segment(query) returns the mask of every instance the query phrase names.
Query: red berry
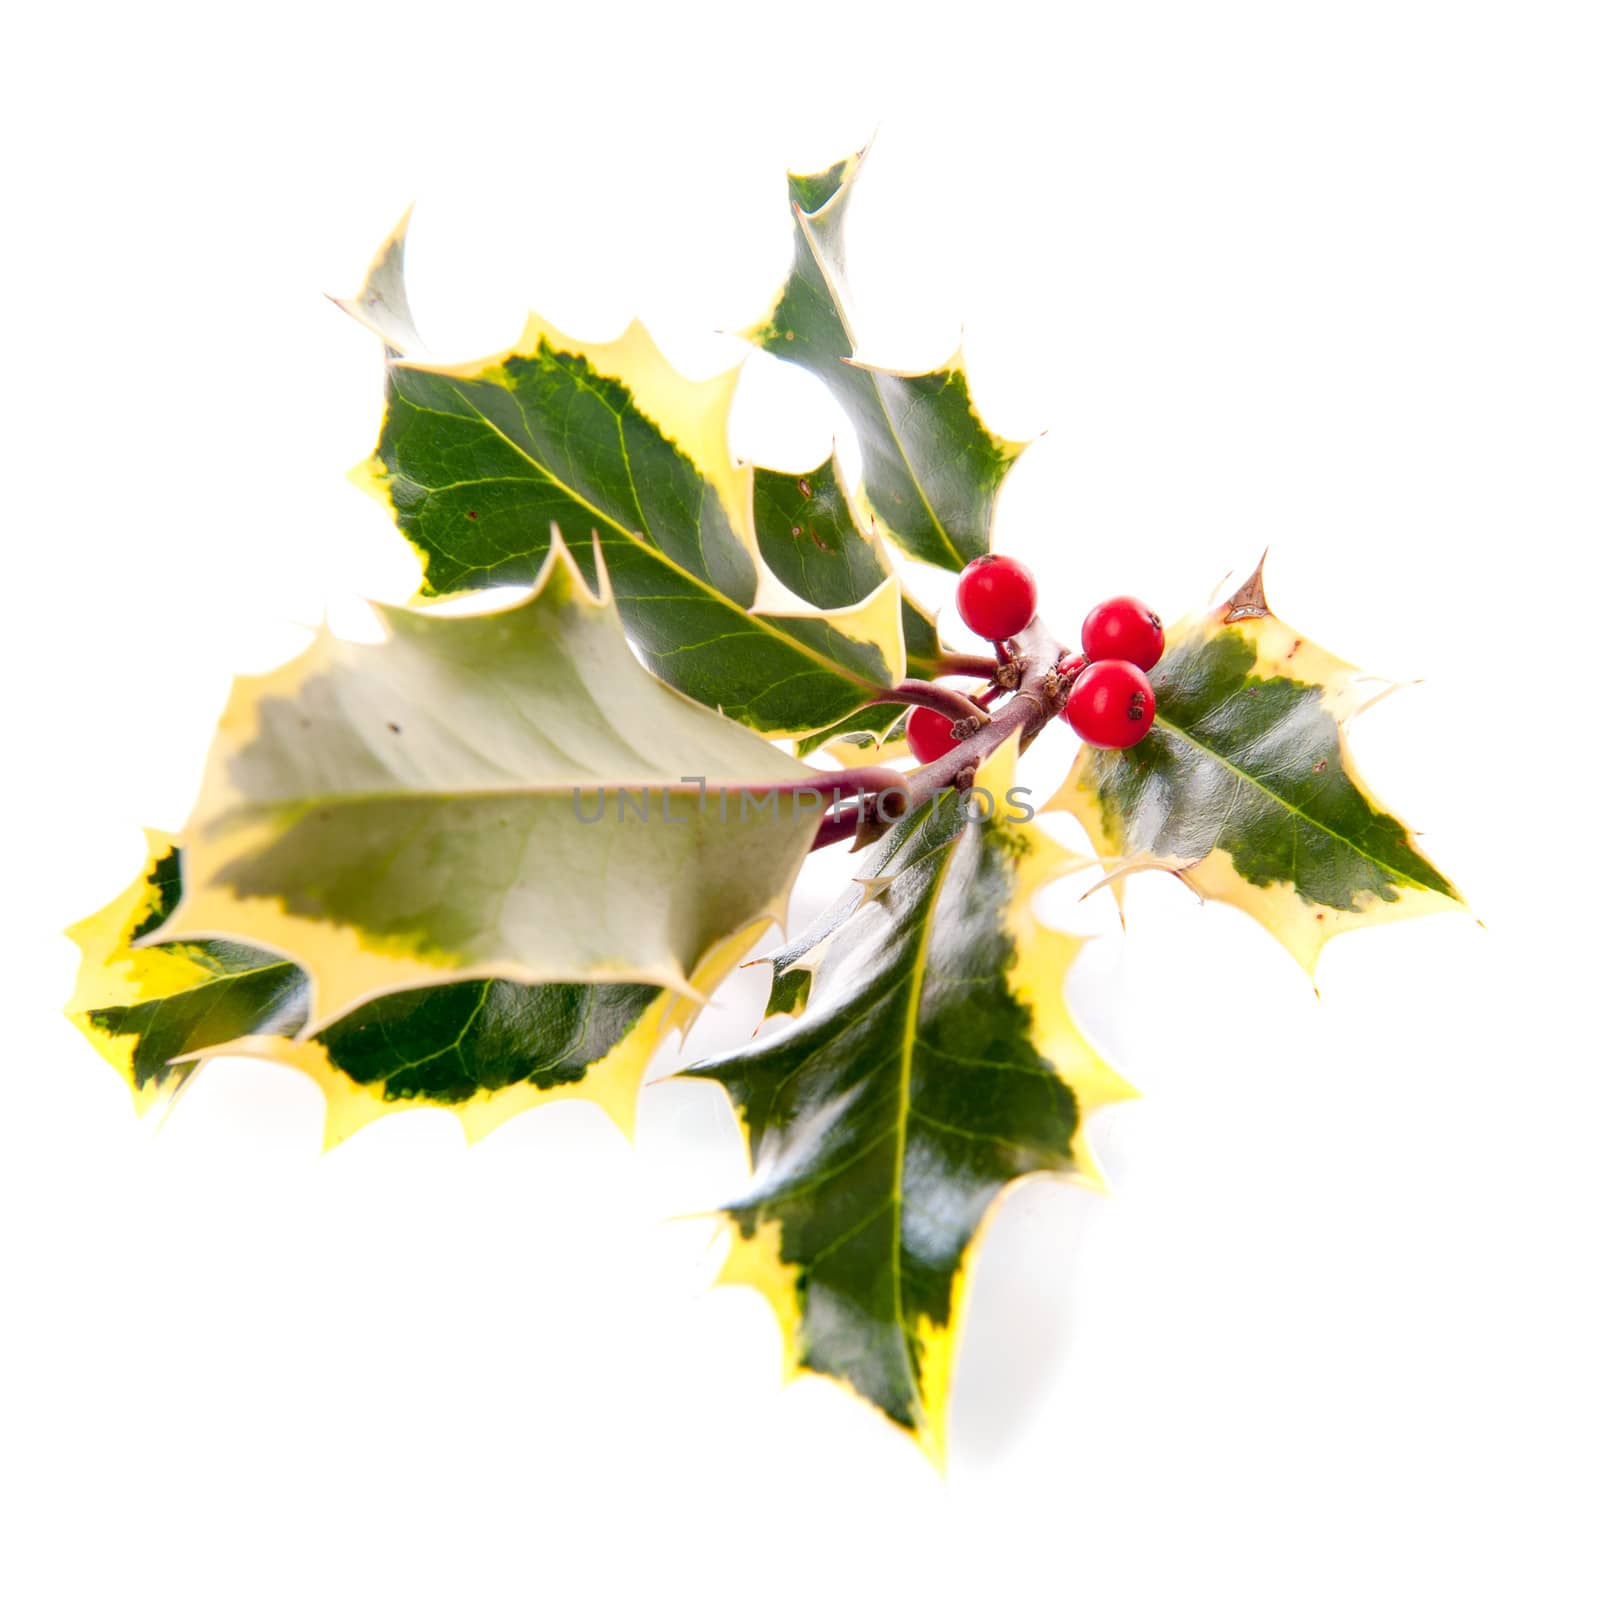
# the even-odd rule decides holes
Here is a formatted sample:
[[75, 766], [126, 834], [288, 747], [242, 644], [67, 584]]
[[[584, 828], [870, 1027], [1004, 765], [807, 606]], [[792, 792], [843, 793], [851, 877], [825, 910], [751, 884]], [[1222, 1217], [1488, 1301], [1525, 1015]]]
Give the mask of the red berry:
[[953, 724], [950, 718], [929, 707], [919, 706], [912, 709], [907, 724], [906, 737], [915, 758], [920, 764], [927, 764], [955, 749], [959, 743], [952, 735]]
[[1118, 596], [1102, 602], [1089, 612], [1084, 622], [1081, 636], [1085, 654], [1091, 662], [1124, 659], [1147, 672], [1160, 660], [1164, 647], [1164, 634], [1160, 618], [1142, 602], [1131, 596]]
[[1073, 654], [1069, 656], [1063, 656], [1058, 660], [1056, 671], [1061, 690], [1069, 690], [1088, 665], [1088, 659], [1082, 654]]
[[1154, 691], [1145, 673], [1128, 660], [1093, 661], [1077, 679], [1070, 690], [1063, 715], [1084, 742], [1103, 748], [1126, 749], [1142, 739], [1152, 726], [1156, 708]]
[[956, 604], [962, 619], [973, 632], [988, 640], [999, 641], [1012, 638], [1032, 621], [1036, 613], [1037, 587], [1031, 571], [1023, 564], [1007, 556], [984, 555], [970, 562], [961, 574], [956, 591]]

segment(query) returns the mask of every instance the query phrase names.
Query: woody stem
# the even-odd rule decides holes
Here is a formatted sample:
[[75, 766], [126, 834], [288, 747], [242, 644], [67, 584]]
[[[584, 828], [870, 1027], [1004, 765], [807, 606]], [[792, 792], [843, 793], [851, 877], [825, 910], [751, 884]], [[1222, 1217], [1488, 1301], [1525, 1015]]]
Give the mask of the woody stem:
[[1018, 690], [1005, 706], [947, 754], [910, 773], [893, 789], [899, 796], [890, 815], [880, 801], [889, 790], [864, 797], [823, 821], [813, 846], [814, 850], [853, 835], [861, 844], [879, 836], [898, 818], [910, 814], [942, 789], [967, 787], [981, 764], [1015, 733], [1024, 749], [1060, 710], [1066, 695], [1056, 666], [1066, 652], [1037, 619], [1017, 636], [1011, 658], [1021, 669]]
[[[983, 680], [992, 679], [997, 663], [996, 659], [976, 654], [953, 653], [943, 656], [938, 663], [938, 676], [968, 677]], [[1005, 647], [999, 645], [997, 652]]]
[[902, 703], [930, 708], [956, 722], [974, 718], [980, 723], [987, 721], [987, 713], [969, 697], [952, 687], [916, 679], [907, 679], [880, 694], [868, 704]]

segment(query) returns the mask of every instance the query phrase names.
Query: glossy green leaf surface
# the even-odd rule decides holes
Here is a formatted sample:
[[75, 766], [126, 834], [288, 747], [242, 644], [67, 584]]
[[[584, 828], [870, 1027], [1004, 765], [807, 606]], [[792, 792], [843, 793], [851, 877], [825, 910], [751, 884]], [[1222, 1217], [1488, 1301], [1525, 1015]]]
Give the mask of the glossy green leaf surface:
[[[792, 474], [764, 468], [754, 470], [754, 518], [760, 554], [769, 569], [795, 596], [824, 611], [859, 606], [877, 591], [893, 570], [878, 538], [863, 528], [835, 455], [807, 472]], [[908, 597], [902, 597], [901, 621], [908, 675], [931, 680], [940, 675], [943, 655], [934, 620]]]
[[906, 669], [909, 676], [930, 680], [945, 675], [944, 651], [940, 641], [936, 622], [918, 603], [908, 597], [903, 597], [901, 623], [906, 656]]
[[978, 417], [960, 356], [939, 370], [906, 375], [855, 362], [856, 342], [847, 311], [844, 266], [844, 220], [862, 158], [854, 156], [817, 175], [790, 175], [789, 192], [795, 215], [792, 271], [765, 323], [751, 335], [764, 349], [813, 373], [827, 386], [848, 416], [861, 444], [866, 497], [882, 526], [908, 554], [954, 571], [990, 548], [994, 508], [1000, 485], [1023, 446], [993, 434]]
[[358, 479], [384, 502], [423, 562], [425, 596], [534, 581], [550, 548], [552, 528], [559, 528], [591, 582], [596, 543], [602, 549], [625, 626], [652, 670], [676, 688], [770, 735], [804, 732], [844, 716], [905, 670], [896, 588], [886, 577], [831, 619], [753, 613], [758, 581], [751, 521], [751, 469], [733, 464], [726, 445], [727, 416], [738, 372], [692, 383], [673, 369], [639, 323], [610, 343], [577, 342], [533, 317], [515, 349], [480, 362], [448, 367], [394, 358], [393, 343], [410, 334], [403, 278], [403, 234], [397, 232], [375, 259], [362, 293], [340, 303], [391, 344], [386, 411], [377, 446]]
[[[763, 468], [755, 469], [754, 496], [755, 525], [761, 556], [774, 575], [801, 599], [823, 609], [855, 605], [879, 588], [891, 569], [880, 542], [863, 529], [842, 476], [836, 455], [804, 473], [790, 474]], [[905, 713], [899, 704], [868, 705], [799, 739], [796, 752], [803, 757], [846, 737], [873, 749], [887, 741]], [[912, 600], [903, 596], [901, 616], [908, 675], [930, 680], [940, 675], [942, 656], [935, 624]]]
[[690, 1070], [725, 1086], [739, 1111], [753, 1156], [752, 1188], [728, 1210], [736, 1235], [726, 1280], [761, 1286], [779, 1312], [795, 1365], [842, 1380], [939, 1455], [967, 1255], [984, 1217], [1005, 1186], [1031, 1173], [1081, 1174], [1091, 1169], [1079, 1137], [1087, 1110], [1127, 1093], [1069, 1021], [1061, 991], [1078, 942], [1038, 927], [1029, 909], [1032, 891], [1066, 866], [1065, 854], [1033, 824], [969, 822], [962, 797], [947, 792], [899, 825], [883, 840], [862, 874], [866, 881], [775, 960], [774, 1012], [804, 1007], [797, 1022], [740, 1050]]
[[401, 608], [380, 608], [384, 642], [358, 645], [323, 630], [310, 651], [264, 678], [240, 680], [224, 714], [185, 841], [185, 891], [161, 938], [230, 938], [282, 953], [313, 979], [312, 1022], [320, 1028], [377, 993], [471, 978], [548, 982], [644, 983], [687, 993], [690, 975], [720, 941], [779, 914], [814, 833], [822, 801], [791, 792], [814, 774], [754, 734], [667, 688], [635, 661], [610, 598], [591, 594], [559, 546], [525, 602], [487, 615], [448, 617]]
[[632, 1132], [636, 1095], [650, 1059], [671, 1021], [672, 999], [650, 986], [621, 984], [522, 984], [498, 978], [403, 990], [371, 999], [306, 1039], [250, 1036], [217, 1053], [253, 1055], [297, 1068], [322, 1086], [328, 1103], [326, 1143], [332, 1145], [384, 1113], [425, 1105], [455, 1112], [470, 1137], [478, 1137], [524, 1110], [570, 1096], [592, 1101], [608, 1112], [624, 1132]]
[[[329, 1143], [385, 1110], [429, 1104], [459, 1110], [471, 1132], [562, 1091], [580, 1091], [614, 1110], [625, 1128], [631, 1124], [631, 1096], [662, 1030], [658, 990], [640, 985], [523, 985], [496, 980], [403, 991], [373, 999], [303, 1043], [295, 1040], [309, 1018], [309, 980], [295, 964], [242, 944], [213, 940], [141, 946], [137, 942], [161, 929], [180, 901], [182, 851], [166, 836], [152, 835], [150, 862], [128, 891], [72, 931], [84, 955], [79, 989], [68, 1011], [99, 1050], [126, 1078], [141, 1109], [172, 1100], [206, 1056], [236, 1052], [280, 1060], [306, 1070], [327, 1092]], [[612, 1081], [584, 1084], [592, 1069], [603, 1063]], [[490, 1108], [487, 1102], [514, 1088], [528, 1092]]]
[[657, 567], [683, 575], [686, 595], [704, 590], [742, 609], [754, 600], [756, 576], [750, 553], [734, 532], [731, 507], [711, 488], [693, 461], [640, 410], [628, 385], [600, 370], [602, 357], [566, 350], [539, 329], [527, 349], [476, 367], [437, 368], [400, 362], [390, 364], [388, 406], [376, 452], [382, 478], [401, 528], [425, 558], [425, 592], [434, 594], [533, 581], [548, 550], [552, 522], [562, 528], [574, 550], [581, 552], [593, 530], [612, 542], [606, 554], [621, 593], [629, 556], [647, 573]]
[[799, 597], [824, 610], [852, 605], [865, 598], [887, 578], [890, 568], [879, 545], [859, 524], [835, 455], [807, 472], [791, 474], [758, 467], [754, 473], [754, 519], [760, 554], [775, 576]]
[[1353, 766], [1342, 725], [1360, 706], [1360, 674], [1287, 626], [1267, 608], [1258, 573], [1241, 591], [1206, 616], [1179, 624], [1151, 676], [1158, 711], [1152, 731], [1128, 752], [1082, 749], [1053, 808], [1069, 810], [1083, 822], [1101, 855], [1126, 867], [1172, 869], [1201, 894], [1237, 905], [1273, 932], [1310, 971], [1326, 939], [1349, 928], [1461, 904], [1457, 890], [1417, 848], [1408, 828], [1378, 802]]

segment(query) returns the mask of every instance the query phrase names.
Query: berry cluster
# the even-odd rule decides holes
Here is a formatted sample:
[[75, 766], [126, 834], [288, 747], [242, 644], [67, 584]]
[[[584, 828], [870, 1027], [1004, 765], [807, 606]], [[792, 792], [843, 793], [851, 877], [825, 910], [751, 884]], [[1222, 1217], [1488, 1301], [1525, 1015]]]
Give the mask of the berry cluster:
[[[1061, 715], [1087, 744], [1109, 749], [1127, 749], [1140, 741], [1152, 727], [1156, 708], [1155, 694], [1147, 674], [1161, 658], [1165, 641], [1160, 619], [1142, 602], [1126, 594], [1103, 601], [1089, 612], [1082, 626], [1082, 653], [1063, 658], [1056, 666], [1056, 680], [1067, 695]], [[1008, 661], [1005, 646], [1034, 621], [1038, 585], [1028, 568], [1013, 558], [986, 554], [969, 563], [959, 578], [955, 603], [964, 623], [978, 635], [995, 643], [1002, 664]], [[925, 764], [948, 754], [960, 744], [951, 719], [932, 707], [919, 705], [908, 716], [907, 739], [916, 760]]]
[[1147, 672], [1158, 663], [1164, 649], [1164, 632], [1159, 618], [1150, 608], [1131, 596], [1116, 596], [1093, 607], [1085, 619], [1081, 635], [1083, 651], [1059, 665], [1058, 672], [1070, 686], [1062, 715], [1085, 742], [1102, 748], [1125, 749], [1139, 742], [1151, 728], [1157, 703]]

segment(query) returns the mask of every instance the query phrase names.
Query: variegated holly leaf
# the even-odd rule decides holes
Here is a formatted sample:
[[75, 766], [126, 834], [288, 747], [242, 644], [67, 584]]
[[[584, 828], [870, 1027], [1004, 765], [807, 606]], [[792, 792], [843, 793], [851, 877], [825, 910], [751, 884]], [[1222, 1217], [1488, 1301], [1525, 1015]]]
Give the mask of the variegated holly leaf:
[[757, 590], [751, 468], [733, 464], [725, 428], [739, 369], [696, 383], [676, 372], [638, 322], [614, 342], [588, 343], [570, 338], [535, 316], [511, 351], [454, 367], [393, 358], [393, 345], [411, 335], [402, 277], [403, 235], [397, 231], [379, 252], [362, 292], [342, 303], [390, 344], [387, 409], [375, 453], [355, 476], [387, 506], [422, 560], [424, 596], [534, 581], [558, 526], [592, 582], [591, 538], [604, 553], [624, 623], [647, 664], [671, 685], [772, 736], [799, 733], [838, 720], [905, 674], [898, 585], [885, 574], [875, 588], [827, 617], [752, 613]]
[[280, 953], [312, 979], [311, 1023], [320, 1029], [378, 993], [468, 979], [647, 984], [689, 993], [692, 973], [721, 940], [778, 915], [815, 831], [824, 797], [804, 787], [815, 774], [762, 739], [667, 688], [634, 660], [609, 594], [592, 595], [559, 541], [528, 600], [492, 614], [449, 617], [401, 608], [378, 608], [388, 636], [376, 646], [340, 640], [324, 629], [310, 650], [274, 673], [237, 682], [210, 755], [196, 811], [186, 832], [184, 895], [157, 939], [231, 939]]
[[878, 521], [903, 549], [918, 559], [955, 571], [990, 548], [994, 504], [1003, 478], [1024, 446], [991, 433], [976, 413], [960, 353], [939, 370], [917, 374], [899, 373], [859, 363], [846, 300], [843, 247], [845, 214], [862, 159], [859, 153], [818, 174], [789, 176], [789, 194], [794, 216], [794, 256], [790, 275], [764, 322], [749, 336], [764, 349], [813, 373], [829, 388], [853, 425], [861, 445], [866, 496]]
[[[169, 836], [151, 833], [149, 861], [134, 883], [108, 906], [69, 931], [84, 955], [69, 1015], [127, 1081], [140, 1111], [169, 1104], [207, 1058], [241, 1054], [278, 1061], [302, 1069], [323, 1088], [327, 1104], [325, 1143], [331, 1146], [384, 1112], [426, 1105], [450, 1109], [474, 1138], [531, 1106], [574, 1095], [596, 1102], [629, 1133], [641, 1077], [665, 1031], [687, 1020], [677, 998], [643, 985], [554, 984], [530, 986], [492, 979], [402, 991], [369, 1001], [309, 1039], [297, 1039], [308, 1016], [308, 979], [293, 963], [246, 945], [217, 941], [141, 946], [138, 941], [161, 928], [181, 897], [181, 851]], [[695, 982], [709, 988], [756, 936], [753, 929], [703, 965]]]
[[879, 539], [865, 530], [858, 519], [836, 454], [809, 470], [795, 474], [755, 467], [753, 498], [756, 535], [761, 556], [775, 576], [796, 595], [823, 610], [855, 604], [879, 587], [891, 569]]
[[1165, 867], [1203, 896], [1235, 905], [1265, 925], [1310, 972], [1328, 938], [1348, 929], [1463, 905], [1458, 891], [1417, 849], [1409, 829], [1378, 802], [1354, 768], [1342, 727], [1362, 703], [1359, 671], [1284, 624], [1267, 607], [1259, 570], [1229, 601], [1170, 630], [1165, 655], [1150, 675], [1158, 703], [1154, 727], [1139, 744], [1123, 752], [1084, 748], [1049, 809], [1066, 810], [1082, 821], [1099, 854], [1123, 871]]
[[82, 953], [77, 985], [67, 1009], [69, 1016], [128, 1083], [140, 1113], [173, 1100], [195, 1068], [197, 1052], [252, 1033], [292, 1035], [302, 1028], [308, 1015], [304, 975], [289, 961], [243, 944], [222, 940], [160, 945], [139, 944], [166, 924], [180, 896], [179, 851], [172, 837], [152, 830], [146, 834], [150, 858], [135, 881], [102, 909], [67, 930]]
[[909, 596], [903, 596], [901, 620], [906, 656], [906, 668], [909, 675], [928, 680], [944, 675], [947, 670], [945, 654], [934, 618]]
[[884, 706], [871, 705], [831, 726], [801, 739], [796, 743], [796, 753], [803, 758], [822, 748], [846, 765], [879, 764], [911, 753], [904, 741], [909, 712], [902, 703]]
[[[754, 470], [754, 518], [760, 554], [771, 572], [795, 595], [823, 611], [855, 607], [873, 596], [893, 570], [879, 536], [863, 527], [835, 454], [811, 470], [794, 474], [759, 467]], [[902, 596], [902, 622], [907, 674], [931, 680], [942, 673], [944, 657], [933, 618], [908, 596]]]
[[410, 207], [377, 250], [369, 266], [361, 289], [351, 297], [330, 296], [334, 304], [383, 340], [386, 350], [395, 358], [419, 353], [420, 341], [409, 302], [405, 277], [405, 249], [411, 214]]
[[[754, 508], [759, 550], [768, 568], [793, 594], [822, 609], [854, 606], [876, 591], [892, 569], [879, 537], [863, 528], [835, 455], [807, 472], [792, 474], [764, 468], [755, 469]], [[797, 753], [803, 757], [828, 746], [835, 755], [878, 761], [886, 759], [885, 747], [895, 744], [905, 713], [903, 704], [870, 704], [797, 740]], [[908, 596], [902, 596], [901, 617], [908, 675], [927, 681], [944, 672], [944, 655], [933, 619]]]
[[[1095, 1178], [1083, 1125], [1093, 1108], [1132, 1093], [1100, 1059], [1068, 1014], [1063, 984], [1080, 942], [1040, 926], [1030, 906], [1037, 887], [1079, 864], [1036, 825], [1008, 820], [1003, 798], [995, 822], [971, 822], [963, 798], [948, 790], [900, 824], [883, 840], [852, 895], [778, 958], [776, 1010], [804, 1009], [791, 1026], [689, 1072], [725, 1085], [739, 1111], [752, 1153], [750, 1192], [727, 1210], [734, 1239], [722, 1280], [761, 1288], [780, 1317], [790, 1365], [842, 1380], [912, 1434], [934, 1459], [942, 1459], [948, 1394], [972, 1249], [984, 1220], [1007, 1185], [1036, 1172]], [[1011, 788], [1015, 743], [978, 773], [978, 786], [1001, 798]]]

